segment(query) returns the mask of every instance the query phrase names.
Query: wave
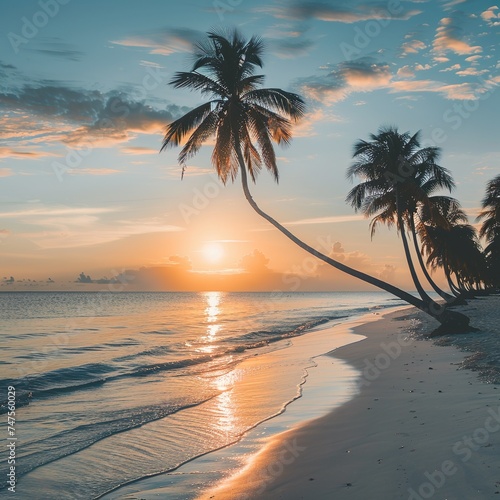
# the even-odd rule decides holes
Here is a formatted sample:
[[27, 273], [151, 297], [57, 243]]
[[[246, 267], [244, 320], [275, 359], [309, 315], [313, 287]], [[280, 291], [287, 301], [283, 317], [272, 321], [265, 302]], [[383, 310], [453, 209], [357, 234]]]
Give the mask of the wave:
[[[0, 381], [4, 387], [8, 385], [15, 385], [18, 396], [17, 400], [18, 406], [24, 406], [30, 403], [32, 398], [43, 399], [75, 391], [88, 390], [100, 385], [124, 378], [137, 378], [174, 370], [178, 370], [213, 362], [229, 355], [240, 354], [246, 351], [260, 348], [279, 341], [302, 335], [323, 324], [357, 314], [365, 313], [374, 308], [362, 307], [344, 311], [348, 314], [316, 317], [297, 325], [285, 325], [278, 329], [256, 331], [224, 339], [223, 344], [218, 351], [213, 353], [163, 362], [145, 363], [148, 356], [167, 356], [172, 346], [157, 346], [137, 353], [115, 358], [108, 363], [95, 363], [58, 369], [40, 374], [27, 376], [17, 380], [6, 380]], [[0, 415], [7, 412], [7, 401], [3, 399], [0, 403]], [[130, 369], [130, 361], [138, 360], [139, 366]], [[127, 366], [123, 366], [123, 362], [127, 362]], [[139, 362], [141, 357], [146, 359]]]
[[[139, 407], [118, 411], [112, 411], [100, 414], [101, 421], [89, 422], [55, 434], [45, 439], [41, 442], [36, 440], [23, 443], [23, 455], [22, 460], [17, 468], [18, 478], [39, 467], [68, 456], [75, 454], [88, 447], [110, 436], [131, 430], [189, 408], [201, 405], [216, 397], [219, 393], [214, 394], [196, 401], [181, 401], [176, 404], [159, 404]], [[2, 484], [0, 490], [4, 489]]]

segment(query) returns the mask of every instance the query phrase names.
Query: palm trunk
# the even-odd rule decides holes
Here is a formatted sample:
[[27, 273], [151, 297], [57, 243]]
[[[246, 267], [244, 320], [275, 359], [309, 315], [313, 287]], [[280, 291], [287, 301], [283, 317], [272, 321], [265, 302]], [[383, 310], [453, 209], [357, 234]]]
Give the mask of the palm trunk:
[[435, 334], [448, 333], [457, 333], [466, 331], [470, 331], [469, 323], [470, 321], [468, 317], [455, 311], [447, 310], [435, 302], [427, 303], [420, 299], [394, 286], [379, 279], [345, 265], [323, 254], [309, 245], [303, 242], [268, 214], [261, 210], [253, 198], [249, 190], [245, 162], [240, 147], [236, 146], [240, 166], [242, 181], [242, 185], [245, 197], [255, 212], [269, 222], [288, 238], [300, 247], [312, 255], [335, 268], [347, 274], [388, 292], [425, 312], [435, 318], [441, 325]]
[[453, 282], [450, 272], [445, 263], [444, 267], [445, 273], [450, 289], [457, 297], [461, 295], [461, 291], [460, 290]]
[[405, 230], [405, 226], [401, 214], [400, 209], [399, 194], [396, 187], [396, 205], [398, 224], [403, 244], [405, 255], [412, 279], [415, 286], [421, 298], [426, 304], [430, 304], [435, 302], [428, 295], [423, 288], [418, 278], [411, 256], [410, 248], [409, 247]]
[[414, 220], [412, 218], [410, 221], [410, 227], [414, 244], [415, 249], [418, 259], [420, 266], [425, 277], [431, 286], [446, 302], [450, 302], [455, 300], [455, 297], [446, 293], [445, 291], [441, 290], [431, 277], [426, 267], [419, 247], [418, 242]]

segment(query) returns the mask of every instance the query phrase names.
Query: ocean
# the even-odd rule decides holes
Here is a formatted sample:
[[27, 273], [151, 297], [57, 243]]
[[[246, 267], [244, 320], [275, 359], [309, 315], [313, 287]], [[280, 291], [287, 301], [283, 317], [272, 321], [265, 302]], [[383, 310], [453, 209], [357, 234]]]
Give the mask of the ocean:
[[[194, 458], [233, 443], [259, 423], [283, 412], [288, 404], [299, 397], [311, 359], [286, 356], [295, 337], [307, 335], [371, 311], [378, 312], [404, 303], [383, 292], [315, 293], [234, 293], [212, 292], [192, 293], [88, 292], [6, 292], [0, 294], [0, 316], [3, 322], [0, 356], [1, 418], [7, 423], [8, 387], [15, 389], [15, 414], [17, 499], [94, 499], [122, 485], [150, 475], [169, 471]], [[6, 479], [8, 449], [3, 446], [0, 455], [0, 475]], [[7, 494], [8, 481], [1, 481], [0, 494]]]

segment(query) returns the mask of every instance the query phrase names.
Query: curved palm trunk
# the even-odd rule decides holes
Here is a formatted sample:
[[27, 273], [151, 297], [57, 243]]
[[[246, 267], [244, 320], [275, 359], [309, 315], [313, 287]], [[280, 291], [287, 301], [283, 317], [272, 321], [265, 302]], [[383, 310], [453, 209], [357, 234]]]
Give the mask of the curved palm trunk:
[[446, 310], [446, 308], [434, 302], [426, 303], [422, 300], [394, 286], [379, 279], [345, 265], [325, 255], [299, 239], [273, 218], [262, 210], [260, 208], [254, 200], [249, 190], [245, 162], [239, 146], [237, 151], [242, 180], [242, 185], [245, 197], [255, 212], [269, 222], [288, 238], [300, 247], [312, 255], [335, 268], [347, 274], [388, 292], [405, 301], [430, 315], [440, 322], [441, 326], [434, 334], [449, 333], [457, 333], [466, 331], [470, 331], [469, 323], [470, 321], [468, 317], [455, 311]]
[[420, 266], [425, 277], [431, 286], [442, 298], [448, 302], [454, 301], [455, 297], [451, 295], [440, 289], [431, 277], [426, 267], [419, 247], [418, 242], [414, 220], [410, 218], [410, 227], [414, 244], [415, 250]]
[[398, 224], [404, 249], [405, 255], [412, 279], [417, 291], [425, 304], [430, 304], [435, 302], [428, 295], [423, 288], [418, 278], [411, 256], [411, 254], [406, 235], [404, 223], [400, 212], [399, 193], [396, 187], [396, 205]]
[[453, 282], [450, 272], [447, 270], [445, 270], [446, 277], [451, 291], [458, 297], [461, 293], [461, 292], [458, 288]]

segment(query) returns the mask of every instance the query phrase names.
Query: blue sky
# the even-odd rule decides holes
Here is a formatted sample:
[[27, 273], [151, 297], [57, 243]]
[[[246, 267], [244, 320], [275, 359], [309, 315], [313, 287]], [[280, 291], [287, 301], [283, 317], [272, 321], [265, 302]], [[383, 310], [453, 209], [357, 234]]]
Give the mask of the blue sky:
[[[95, 277], [115, 276], [127, 269], [164, 268], [167, 273], [182, 262], [185, 268], [202, 273], [233, 273], [246, 268], [251, 255], [266, 272], [324, 274], [318, 287], [326, 287], [329, 278], [339, 287], [354, 285], [307, 262], [302, 254], [256, 216], [246, 204], [238, 182], [223, 188], [211, 170], [209, 143], [190, 164], [182, 182], [174, 150], [158, 154], [165, 125], [202, 101], [199, 94], [175, 90], [167, 84], [176, 71], [189, 69], [191, 46], [209, 30], [237, 26], [246, 36], [259, 35], [266, 41], [265, 85], [299, 92], [306, 99], [308, 113], [296, 127], [291, 147], [277, 150], [281, 174], [279, 186], [263, 172], [253, 193], [263, 207], [315, 246], [336, 241], [343, 260], [403, 285], [409, 282], [396, 233], [381, 229], [371, 242], [367, 222], [343, 201], [351, 185], [345, 176], [354, 142], [386, 124], [397, 125], [401, 131], [422, 131], [422, 144], [442, 147], [441, 164], [451, 170], [458, 186], [454, 193], [474, 221], [486, 182], [499, 172], [498, 120], [500, 75], [497, 49], [500, 9], [491, 1], [443, 0], [402, 2], [274, 0], [270, 1], [230, 0], [169, 2], [161, 1], [26, 0], [5, 4], [0, 22], [0, 100], [1, 122], [0, 163], [0, 230], [1, 276], [38, 280], [36, 286], [69, 287], [81, 270]], [[217, 244], [223, 256], [215, 263], [206, 246]], [[57, 283], [43, 284], [50, 275]]]

